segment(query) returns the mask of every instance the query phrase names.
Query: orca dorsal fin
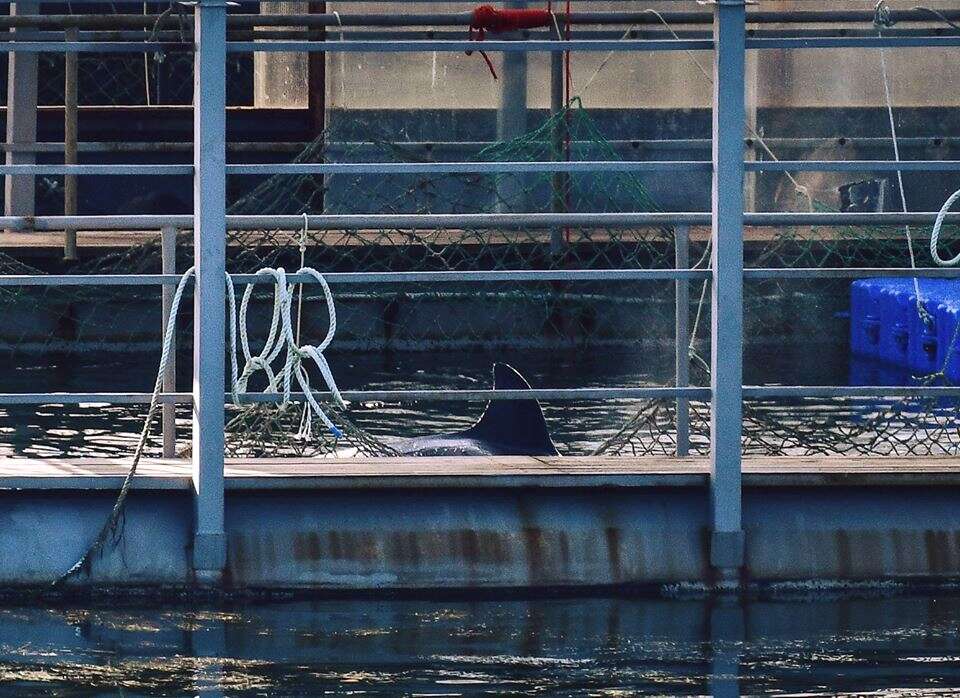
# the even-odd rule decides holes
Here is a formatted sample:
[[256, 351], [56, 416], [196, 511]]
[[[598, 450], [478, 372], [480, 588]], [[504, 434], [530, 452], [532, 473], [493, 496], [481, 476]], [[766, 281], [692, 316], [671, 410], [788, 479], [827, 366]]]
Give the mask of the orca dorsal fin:
[[[498, 444], [502, 453], [512, 455], [560, 455], [551, 439], [539, 402], [535, 398], [514, 400], [491, 400], [477, 423], [462, 434], [463, 436]], [[518, 371], [507, 364], [498, 362], [493, 365], [493, 390], [519, 390], [530, 389], [530, 385]]]

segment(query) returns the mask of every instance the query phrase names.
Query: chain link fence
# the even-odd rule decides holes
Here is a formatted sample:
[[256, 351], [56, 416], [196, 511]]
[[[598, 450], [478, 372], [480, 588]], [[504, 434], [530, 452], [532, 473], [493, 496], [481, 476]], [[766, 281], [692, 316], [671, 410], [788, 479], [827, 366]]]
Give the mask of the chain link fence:
[[[673, 281], [606, 282], [491, 284], [356, 285], [335, 288], [339, 323], [333, 354], [382, 356], [473, 351], [490, 358], [509, 352], [575, 353], [600, 366], [634, 351], [646, 357], [673, 357], [675, 288]], [[324, 271], [464, 271], [518, 269], [668, 269], [675, 265], [676, 232], [672, 227], [621, 229], [599, 225], [568, 229], [522, 230], [460, 228], [413, 230], [229, 231], [228, 270], [249, 273], [268, 266], [292, 270], [304, 265]], [[607, 172], [598, 174], [290, 175], [230, 178], [230, 214], [563, 212], [659, 211], [659, 206], [635, 172]], [[750, 399], [745, 405], [745, 452], [769, 455], [854, 454], [879, 455], [957, 455], [959, 407], [952, 400], [902, 399]], [[160, 312], [156, 289], [1, 288], [0, 298], [11, 319], [3, 327], [2, 348], [8, 354], [81, 356], [110, 351], [158, 351]], [[848, 381], [844, 350], [849, 280], [771, 279], [746, 283], [744, 305], [749, 364], [760, 368], [790, 348], [794, 369], [827, 344], [841, 346], [830, 383]], [[750, 229], [744, 242], [747, 267], [906, 267], [910, 265], [902, 229]], [[676, 449], [677, 404], [672, 400], [619, 400], [600, 406], [545, 404], [551, 427], [580, 419], [587, 434], [564, 431], [556, 440], [565, 454], [672, 455]], [[617, 160], [618, 156], [585, 109], [576, 103], [519, 138], [485, 147], [472, 157], [477, 162], [561, 160], [568, 156], [566, 141], [575, 142], [574, 159]], [[343, 453], [318, 422], [308, 443], [295, 437], [302, 427], [300, 410], [260, 406], [231, 410], [227, 442], [231, 454], [265, 456]], [[332, 129], [305, 148], [293, 162], [352, 161], [409, 162], [430, 157], [381, 132], [375, 121], [352, 121], [349, 141]], [[415, 414], [390, 405], [355, 405], [335, 417], [351, 447], [361, 454], [384, 453], [384, 438]], [[161, 266], [159, 241], [153, 237], [89, 257], [70, 268], [73, 273], [157, 273]], [[690, 345], [692, 384], [709, 384], [709, 287], [689, 281], [691, 336], [679, 340]], [[690, 405], [690, 452], [704, 454], [709, 446], [709, 405], [694, 400]], [[305, 336], [322, 336], [327, 326], [319, 294], [307, 287], [301, 324]], [[265, 285], [253, 295], [251, 336], [265, 334], [273, 294]], [[618, 375], [636, 385], [661, 385], [673, 381], [669, 361], [658, 361], [659, 368]], [[706, 231], [693, 230], [687, 251], [693, 267], [709, 264]], [[39, 273], [10, 255], [0, 255], [0, 274]], [[177, 246], [178, 270], [192, 264], [192, 238], [182, 235]], [[603, 386], [603, 370], [583, 379]], [[584, 387], [572, 371], [564, 387]], [[189, 332], [182, 332], [181, 353], [189, 349]], [[184, 328], [190, 321], [189, 303], [184, 301]], [[760, 380], [791, 380], [759, 372]]]

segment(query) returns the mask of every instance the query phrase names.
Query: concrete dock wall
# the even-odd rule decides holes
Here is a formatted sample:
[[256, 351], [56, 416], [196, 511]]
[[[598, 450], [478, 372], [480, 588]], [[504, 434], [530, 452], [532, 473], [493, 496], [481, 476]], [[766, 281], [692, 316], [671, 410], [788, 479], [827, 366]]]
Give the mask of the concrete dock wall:
[[[506, 587], [542, 588], [709, 582], [707, 490], [699, 477], [677, 476], [678, 486], [658, 485], [614, 487], [423, 488], [228, 490], [226, 500], [227, 568], [224, 585], [236, 589], [468, 589]], [[947, 580], [960, 577], [960, 517], [954, 487], [928, 484], [908, 486], [747, 486], [744, 492], [744, 529], [746, 533], [745, 582], [902, 579]], [[114, 501], [111, 490], [13, 491], [0, 492], [0, 587], [43, 587], [72, 565], [96, 534]], [[102, 585], [177, 586], [192, 584], [190, 567], [191, 513], [189, 492], [180, 487], [160, 491], [136, 490], [129, 499], [122, 535], [94, 564], [90, 577], [78, 576], [77, 583]]]

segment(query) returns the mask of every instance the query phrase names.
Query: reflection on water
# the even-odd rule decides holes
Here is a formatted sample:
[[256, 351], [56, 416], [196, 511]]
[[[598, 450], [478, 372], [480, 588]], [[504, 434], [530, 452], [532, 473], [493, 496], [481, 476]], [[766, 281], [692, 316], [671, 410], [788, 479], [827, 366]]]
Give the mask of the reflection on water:
[[[673, 347], [632, 352], [599, 348], [556, 352], [509, 350], [494, 354], [461, 352], [366, 354], [331, 354], [332, 369], [342, 389], [464, 389], [490, 386], [491, 363], [496, 360], [506, 361], [520, 370], [534, 387], [549, 388], [666, 385], [673, 383]], [[75, 456], [125, 456], [131, 453], [146, 410], [138, 406], [74, 405], [29, 407], [0, 406], [0, 454], [36, 457]], [[0, 373], [0, 392], [68, 391], [72, 392], [151, 391], [155, 378], [155, 364], [152, 355], [111, 356], [109, 361], [86, 356], [81, 364], [74, 360], [39, 366], [10, 366]], [[442, 403], [352, 404], [352, 417], [365, 428], [379, 435], [410, 436], [444, 432], [468, 426], [481, 415], [483, 404], [447, 402]], [[587, 453], [618, 430], [642, 405], [634, 400], [600, 402], [554, 402], [543, 406], [552, 435], [562, 453]], [[794, 353], [779, 351], [772, 355], [760, 350], [746, 357], [745, 381], [756, 383], [771, 382], [825, 384], [845, 383], [848, 374], [844, 347], [820, 349], [821, 361], [811, 362], [799, 347]], [[189, 390], [189, 356], [180, 357], [180, 390]], [[181, 409], [184, 432], [189, 428], [189, 410]]]
[[0, 693], [22, 695], [158, 695], [221, 692], [228, 695], [291, 695], [446, 696], [534, 695], [568, 696], [805, 694], [810, 695], [946, 695], [960, 691], [960, 597], [928, 597], [801, 599], [742, 602], [734, 599], [589, 599], [437, 602], [386, 600], [303, 602], [202, 610], [161, 608], [0, 609]]

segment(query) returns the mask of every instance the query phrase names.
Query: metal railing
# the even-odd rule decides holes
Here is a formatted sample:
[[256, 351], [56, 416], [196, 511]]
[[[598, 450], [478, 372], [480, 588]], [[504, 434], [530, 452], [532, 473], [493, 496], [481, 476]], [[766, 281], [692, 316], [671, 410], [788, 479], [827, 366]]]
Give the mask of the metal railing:
[[[741, 497], [742, 402], [745, 397], [800, 396], [959, 395], [957, 387], [743, 386], [743, 280], [794, 277], [851, 278], [878, 274], [958, 276], [957, 269], [743, 269], [743, 226], [867, 225], [933, 222], [933, 212], [900, 214], [748, 213], [744, 211], [744, 173], [772, 171], [960, 171], [959, 161], [744, 161], [745, 59], [746, 50], [905, 47], [960, 47], [960, 36], [924, 35], [746, 37], [746, 7], [740, 0], [719, 0], [712, 6], [710, 38], [486, 40], [481, 48], [487, 52], [648, 51], [713, 51], [713, 152], [711, 161], [461, 162], [399, 163], [225, 164], [225, 64], [230, 52], [458, 52], [477, 49], [477, 43], [461, 39], [357, 39], [228, 41], [227, 3], [223, 0], [201, 0], [194, 8], [193, 44], [135, 41], [41, 41], [28, 34], [0, 43], [0, 52], [140, 52], [177, 49], [195, 52], [194, 155], [193, 165], [57, 165], [11, 164], [0, 166], [2, 175], [193, 175], [195, 209], [192, 216], [5, 216], [0, 225], [10, 230], [139, 230], [165, 228], [169, 245], [170, 231], [193, 229], [196, 270], [193, 393], [177, 393], [165, 382], [164, 404], [193, 404], [193, 477], [196, 505], [194, 564], [198, 570], [216, 573], [224, 566], [223, 501], [225, 369], [225, 239], [227, 229], [302, 229], [302, 216], [226, 216], [225, 178], [233, 174], [591, 172], [628, 171], [713, 172], [712, 213], [311, 215], [306, 224], [313, 229], [432, 228], [453, 226], [550, 229], [560, 226], [679, 226], [676, 269], [345, 273], [327, 274], [330, 284], [623, 280], [674, 280], [677, 285], [677, 363], [676, 386], [514, 391], [466, 390], [345, 391], [343, 397], [353, 400], [482, 400], [533, 397], [548, 400], [601, 400], [613, 398], [672, 398], [678, 400], [678, 452], [684, 456], [688, 448], [686, 405], [690, 399], [711, 401], [710, 449], [711, 563], [727, 575], [742, 564]], [[685, 355], [687, 285], [690, 280], [711, 280], [711, 386], [689, 387]], [[0, 285], [161, 285], [167, 290], [181, 278], [168, 267], [158, 275], [88, 275], [0, 276]], [[149, 402], [148, 393], [0, 393], [0, 404]], [[688, 269], [685, 225], [712, 226], [712, 264], [709, 270]], [[243, 394], [243, 401], [276, 401], [280, 395]], [[266, 278], [236, 274], [235, 283], [268, 283]], [[313, 279], [290, 276], [289, 281], [311, 283]]]

